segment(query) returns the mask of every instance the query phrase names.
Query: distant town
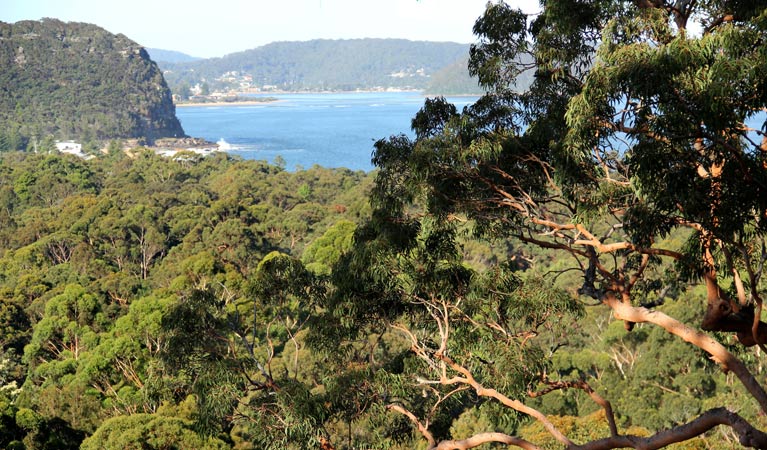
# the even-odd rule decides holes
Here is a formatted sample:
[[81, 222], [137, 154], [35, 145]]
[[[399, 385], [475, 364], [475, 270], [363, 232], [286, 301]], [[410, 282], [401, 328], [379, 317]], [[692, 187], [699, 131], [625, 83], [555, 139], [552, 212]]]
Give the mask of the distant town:
[[[173, 94], [173, 100], [177, 105], [194, 104], [225, 103], [260, 102], [273, 101], [277, 99], [270, 97], [252, 97], [247, 94], [274, 94], [286, 92], [283, 87], [273, 84], [255, 84], [253, 75], [247, 72], [235, 71], [228, 71], [220, 76], [214, 78], [214, 85], [219, 87], [211, 92], [210, 85], [206, 81], [198, 82], [189, 87], [187, 91], [183, 88]], [[429, 78], [425, 68], [421, 67], [416, 69], [401, 70], [388, 74], [393, 79], [418, 78]], [[364, 89], [357, 89], [358, 91], [375, 92], [400, 91], [404, 89], [387, 86], [376, 86]], [[172, 71], [166, 70], [163, 75], [167, 75]]]

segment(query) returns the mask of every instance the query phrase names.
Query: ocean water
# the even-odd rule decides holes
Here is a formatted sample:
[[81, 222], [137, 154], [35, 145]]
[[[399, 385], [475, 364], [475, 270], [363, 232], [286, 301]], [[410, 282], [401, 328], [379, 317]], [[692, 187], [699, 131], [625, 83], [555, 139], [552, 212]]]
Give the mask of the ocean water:
[[[180, 107], [175, 111], [187, 135], [227, 144], [229, 153], [248, 159], [266, 160], [272, 163], [278, 155], [285, 161], [288, 171], [300, 167], [308, 168], [315, 164], [326, 167], [344, 167], [354, 170], [372, 171], [371, 157], [376, 140], [403, 133], [413, 137], [410, 128], [411, 119], [424, 103], [426, 97], [414, 92], [383, 92], [377, 93], [280, 94], [268, 95], [279, 100], [257, 105]], [[458, 110], [476, 101], [477, 97], [456, 97], [446, 99], [455, 104]]]

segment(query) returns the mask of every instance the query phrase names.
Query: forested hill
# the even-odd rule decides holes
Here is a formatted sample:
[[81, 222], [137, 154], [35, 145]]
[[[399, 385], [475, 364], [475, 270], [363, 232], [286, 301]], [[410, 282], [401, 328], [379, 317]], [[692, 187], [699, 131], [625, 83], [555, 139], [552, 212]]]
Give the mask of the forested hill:
[[161, 62], [160, 64], [171, 87], [193, 86], [204, 82], [208, 83], [211, 89], [242, 87], [241, 83], [257, 89], [269, 88], [294, 91], [309, 90], [348, 90], [386, 88], [411, 89], [423, 89], [427, 87], [433, 74], [460, 60], [465, 60], [469, 51], [469, 45], [460, 43], [412, 41], [397, 39], [354, 39], [350, 40], [314, 40], [303, 42], [278, 42], [221, 57], [181, 63]]
[[53, 19], [44, 19], [39, 21], [22, 21], [11, 24], [0, 22], [0, 105], [0, 129], [5, 138], [16, 141], [52, 135], [59, 139], [158, 138], [163, 137], [184, 136], [184, 132], [176, 116], [170, 92], [159, 69], [141, 46], [123, 35], [115, 35], [95, 25], [61, 21]]

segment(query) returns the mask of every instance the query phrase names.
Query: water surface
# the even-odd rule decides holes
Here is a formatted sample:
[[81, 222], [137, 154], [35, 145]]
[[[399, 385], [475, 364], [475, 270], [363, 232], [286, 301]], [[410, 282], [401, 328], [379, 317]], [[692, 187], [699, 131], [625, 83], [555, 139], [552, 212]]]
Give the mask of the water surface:
[[[230, 152], [246, 159], [258, 159], [273, 162], [278, 155], [285, 161], [287, 169], [292, 170], [298, 167], [308, 168], [315, 164], [327, 167], [341, 167], [368, 171], [374, 168], [370, 162], [374, 141], [401, 133], [412, 135], [410, 124], [412, 117], [423, 105], [425, 97], [415, 92], [382, 92], [375, 93], [289, 94], [268, 95], [279, 100], [258, 105], [179, 107], [176, 112], [186, 134], [216, 142], [223, 140], [231, 146]], [[476, 97], [448, 98], [460, 111], [463, 107], [476, 101]]]

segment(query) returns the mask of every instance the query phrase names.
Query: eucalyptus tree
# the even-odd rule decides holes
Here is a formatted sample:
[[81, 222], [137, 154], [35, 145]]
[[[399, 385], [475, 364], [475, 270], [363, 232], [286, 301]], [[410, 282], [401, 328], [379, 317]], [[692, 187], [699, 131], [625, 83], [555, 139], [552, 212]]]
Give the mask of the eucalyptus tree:
[[[443, 99], [429, 100], [413, 120], [414, 140], [400, 135], [377, 143], [373, 161], [379, 169], [372, 197], [375, 210], [373, 223], [357, 232], [358, 255], [348, 257], [342, 277], [358, 280], [338, 285], [344, 295], [333, 296], [327, 310], [343, 311], [366, 323], [385, 322], [400, 330], [422, 365], [408, 367], [418, 373], [414, 383], [436, 397], [431, 407], [387, 395], [388, 407], [408, 418], [432, 448], [471, 448], [490, 441], [538, 449], [535, 443], [489, 429], [458, 440], [435, 428], [436, 412], [467, 391], [537, 420], [565, 448], [657, 448], [696, 437], [720, 424], [730, 426], [742, 445], [767, 449], [767, 435], [743, 416], [716, 406], [688, 422], [646, 437], [621, 431], [610, 403], [581, 379], [549, 380], [546, 364], [537, 366], [521, 356], [545, 323], [577, 317], [577, 309], [553, 293], [537, 297], [505, 276], [492, 277], [483, 284], [480, 276], [464, 273], [453, 257], [459, 222], [477, 236], [512, 238], [568, 259], [583, 281], [573, 294], [606, 307], [630, 330], [638, 323], [653, 324], [703, 352], [724, 371], [733, 372], [760, 410], [767, 413], [767, 393], [739, 355], [745, 347], [767, 344], [767, 325], [760, 321], [764, 284], [761, 278], [767, 256], [767, 138], [763, 114], [767, 103], [767, 5], [759, 1], [653, 0], [543, 0], [539, 14], [528, 15], [502, 2], [491, 3], [473, 29], [479, 40], [471, 49], [470, 70], [490, 93], [460, 113]], [[605, 412], [610, 435], [583, 443], [566, 436], [545, 414], [528, 406], [522, 399], [562, 389], [583, 389]], [[686, 306], [701, 312], [700, 327], [690, 326], [663, 312], [664, 297], [692, 285], [704, 287], [705, 297]], [[535, 80], [525, 93], [515, 93], [515, 79], [531, 71]], [[686, 238], [684, 245], [674, 245], [670, 236]], [[493, 350], [483, 357], [478, 342]], [[545, 283], [532, 293], [548, 293]], [[519, 370], [513, 382], [508, 371]]]
[[324, 287], [316, 277], [305, 269], [297, 259], [275, 251], [264, 257], [250, 278], [248, 293], [242, 293], [228, 287], [224, 282], [198, 286], [172, 305], [162, 319], [164, 345], [160, 357], [166, 372], [182, 380], [175, 395], [192, 396], [197, 402], [196, 427], [208, 433], [224, 431], [231, 434], [235, 440], [266, 449], [302, 448], [317, 447], [327, 433], [323, 428], [323, 419], [326, 415], [321, 396], [312, 394], [314, 362], [304, 349], [302, 339], [315, 298], [322, 298]]

